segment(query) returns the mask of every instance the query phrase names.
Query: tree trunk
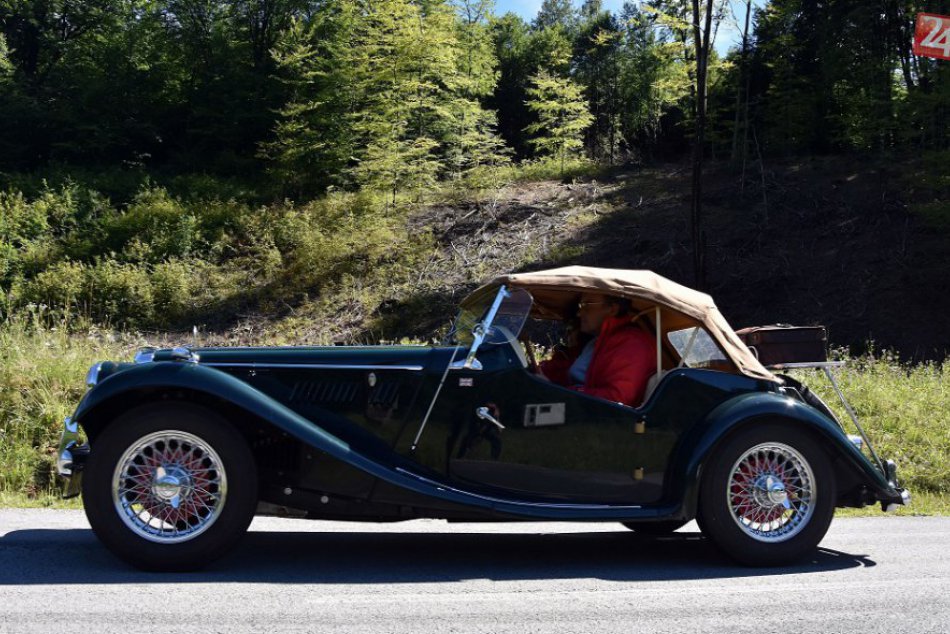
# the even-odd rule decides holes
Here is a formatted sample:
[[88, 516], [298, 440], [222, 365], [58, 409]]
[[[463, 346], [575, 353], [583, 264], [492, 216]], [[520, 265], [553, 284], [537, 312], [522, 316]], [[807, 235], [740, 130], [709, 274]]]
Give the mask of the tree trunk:
[[706, 111], [706, 84], [708, 55], [710, 46], [713, 0], [706, 0], [705, 24], [700, 27], [700, 0], [692, 0], [694, 40], [696, 56], [696, 123], [693, 153], [691, 218], [691, 232], [693, 252], [694, 276], [694, 284], [697, 289], [706, 290], [706, 276], [704, 246], [704, 233], [702, 229], [702, 166]]
[[[747, 54], [748, 52], [748, 34], [750, 22], [751, 8], [751, 0], [746, 0], [746, 9], [747, 9], [743, 31], [740, 64], [740, 74], [737, 84], [736, 108], [731, 153], [731, 161], [736, 162], [738, 158], [738, 144], [741, 112], [742, 110], [742, 94], [745, 82], [745, 77], [749, 75]], [[748, 102], [748, 92], [746, 92], [746, 102]], [[744, 146], [741, 150], [744, 154], [746, 150]]]

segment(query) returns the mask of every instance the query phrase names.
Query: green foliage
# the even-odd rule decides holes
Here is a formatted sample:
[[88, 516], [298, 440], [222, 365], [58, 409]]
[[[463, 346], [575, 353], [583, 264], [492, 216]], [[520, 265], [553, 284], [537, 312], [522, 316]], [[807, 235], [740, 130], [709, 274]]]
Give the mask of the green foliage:
[[164, 189], [149, 189], [141, 192], [124, 213], [110, 218], [104, 227], [108, 236], [102, 249], [109, 252], [120, 253], [126, 262], [156, 263], [172, 258], [186, 257], [190, 254], [199, 239], [197, 219], [180, 202], [170, 198]]
[[[6, 0], [0, 6], [0, 185], [32, 195], [41, 191], [44, 178], [55, 190], [70, 176], [124, 205], [147, 179], [186, 201], [198, 196], [273, 202], [287, 196], [301, 201], [332, 189], [379, 188], [394, 193], [431, 189], [439, 179], [463, 179], [467, 171], [505, 161], [510, 147], [519, 160], [539, 156], [525, 129], [539, 119], [525, 104], [532, 79], [542, 73], [571, 79], [581, 86], [593, 120], [582, 137], [588, 158], [612, 163], [644, 156], [678, 154], [686, 148], [694, 105], [692, 3], [686, 0], [652, 0], [609, 12], [601, 0], [585, 0], [578, 10], [570, 0], [545, 0], [530, 24], [512, 14], [494, 18], [494, 0], [235, 0]], [[940, 10], [913, 0], [887, 2], [874, 9], [848, 1], [772, 0], [758, 4], [748, 64], [734, 74], [714, 55], [710, 72], [709, 148], [714, 154], [732, 135], [737, 122], [765, 155], [795, 152], [929, 150], [944, 148], [950, 128], [948, 64], [911, 54], [913, 18], [920, 10]], [[716, 0], [716, 23], [728, 13], [728, 3]]]
[[683, 50], [681, 43], [662, 40], [657, 35], [655, 15], [628, 7], [622, 16], [624, 43], [619, 82], [620, 100], [623, 105], [621, 113], [621, 132], [630, 152], [641, 152], [658, 144], [662, 119], [689, 95], [690, 79], [687, 65], [680, 62]]
[[[846, 150], [874, 151], [901, 146], [911, 149], [907, 141], [912, 138], [922, 147], [940, 148], [938, 139], [946, 138], [945, 111], [947, 65], [911, 54], [914, 16], [920, 11], [935, 9], [912, 1], [887, 2], [874, 9], [860, 4], [838, 0], [819, 4], [790, 0], [773, 0], [756, 12], [750, 102], [757, 104], [752, 114], [765, 150], [774, 153], [808, 152], [815, 153]], [[725, 90], [735, 96], [735, 84]]]
[[577, 16], [572, 4], [572, 0], [543, 0], [538, 13], [533, 23], [534, 27], [539, 30], [555, 27], [559, 27], [569, 30], [575, 27]]
[[80, 314], [86, 320], [115, 327], [181, 328], [210, 319], [220, 320], [241, 306], [252, 305], [261, 310], [306, 299], [342, 274], [360, 275], [370, 267], [397, 257], [410, 238], [401, 222], [403, 207], [394, 208], [391, 201], [371, 192], [334, 193], [304, 205], [282, 204], [256, 208], [233, 200], [183, 201], [156, 187], [144, 187], [126, 208], [116, 207], [94, 193], [71, 185], [58, 190], [46, 190], [32, 200], [19, 193], [0, 195], [0, 245], [0, 317], [11, 317], [33, 306], [42, 306], [46, 313], [58, 319]]
[[0, 33], [0, 86], [10, 81], [12, 78], [14, 67], [9, 58], [9, 50], [4, 35]]
[[279, 75], [290, 91], [290, 99], [280, 110], [273, 140], [262, 146], [262, 155], [271, 160], [271, 171], [280, 181], [284, 190], [298, 194], [320, 190], [339, 182], [341, 174], [354, 150], [353, 132], [347, 122], [347, 116], [353, 109], [353, 96], [350, 89], [352, 67], [338, 62], [345, 56], [349, 41], [354, 35], [357, 3], [345, 1], [329, 2], [311, 21], [295, 20], [281, 36], [272, 52]]
[[495, 116], [480, 105], [495, 85], [494, 65], [485, 22], [492, 5], [486, 0], [470, 0], [459, 5], [460, 15], [445, 0], [420, 4], [405, 0], [365, 3], [354, 0], [340, 0], [323, 5], [310, 22], [296, 21], [275, 48], [275, 59], [294, 95], [280, 113], [274, 141], [264, 145], [261, 152], [273, 161], [274, 171], [291, 191], [303, 193], [333, 185], [358, 186], [390, 193], [392, 205], [401, 191], [431, 189], [442, 175], [460, 176], [467, 170], [504, 159], [505, 147], [495, 132]]
[[582, 136], [584, 131], [593, 121], [579, 86], [571, 80], [549, 75], [543, 71], [532, 78], [533, 87], [528, 89], [529, 100], [528, 107], [538, 115], [538, 121], [525, 128], [528, 133], [537, 135], [530, 141], [541, 156], [553, 156], [563, 165], [567, 157], [577, 153], [583, 147]]

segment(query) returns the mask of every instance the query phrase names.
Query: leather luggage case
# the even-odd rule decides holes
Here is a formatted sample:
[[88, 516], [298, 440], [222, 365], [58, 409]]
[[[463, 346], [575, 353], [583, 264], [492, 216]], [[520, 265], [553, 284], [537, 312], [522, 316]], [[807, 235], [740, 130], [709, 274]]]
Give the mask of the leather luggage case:
[[798, 327], [785, 324], [777, 324], [767, 326], [751, 327], [738, 330], [737, 334], [744, 343], [751, 348], [763, 365], [768, 366], [787, 363], [823, 362], [827, 360], [827, 332], [824, 326], [806, 327]]

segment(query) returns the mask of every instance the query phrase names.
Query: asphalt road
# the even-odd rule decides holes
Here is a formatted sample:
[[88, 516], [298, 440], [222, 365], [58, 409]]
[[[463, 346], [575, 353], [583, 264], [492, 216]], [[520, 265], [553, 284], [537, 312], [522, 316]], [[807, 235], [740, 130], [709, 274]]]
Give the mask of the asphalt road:
[[642, 539], [616, 524], [451, 524], [426, 520], [384, 525], [258, 518], [238, 551], [203, 572], [187, 574], [140, 573], [115, 559], [95, 540], [81, 511], [0, 510], [0, 632], [285, 632], [566, 632], [723, 633], [875, 632], [950, 632], [950, 518], [836, 519], [818, 553], [807, 562], [788, 568], [752, 569], [732, 565], [701, 538], [692, 523], [670, 538]]

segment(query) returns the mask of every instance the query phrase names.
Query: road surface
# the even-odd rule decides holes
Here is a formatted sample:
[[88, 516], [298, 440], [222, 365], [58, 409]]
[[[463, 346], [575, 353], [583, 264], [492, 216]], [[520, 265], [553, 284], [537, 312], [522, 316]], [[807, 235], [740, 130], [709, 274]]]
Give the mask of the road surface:
[[0, 509], [0, 632], [203, 632], [536, 632], [721, 633], [878, 632], [950, 632], [950, 518], [885, 517], [835, 520], [819, 551], [806, 562], [787, 568], [752, 569], [736, 566], [715, 551], [691, 523], [667, 539], [644, 539], [615, 524], [455, 524], [426, 520], [384, 525], [257, 518], [242, 545], [230, 556], [202, 572], [186, 574], [142, 573], [116, 560], [95, 540], [81, 511]]

